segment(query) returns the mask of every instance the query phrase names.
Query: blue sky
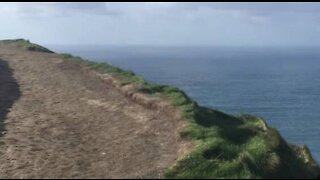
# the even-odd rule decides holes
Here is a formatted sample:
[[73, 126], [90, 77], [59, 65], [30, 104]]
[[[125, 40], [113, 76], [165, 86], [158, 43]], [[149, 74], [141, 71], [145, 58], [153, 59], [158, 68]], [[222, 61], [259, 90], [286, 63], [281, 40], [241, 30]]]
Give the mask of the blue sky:
[[143, 45], [206, 45], [223, 46], [227, 45], [238, 46], [288, 46], [309, 46], [320, 45], [320, 3], [0, 3], [0, 39], [22, 38], [29, 39], [34, 42], [44, 44], [86, 44], [99, 45], [103, 44], [126, 45], [136, 44]]

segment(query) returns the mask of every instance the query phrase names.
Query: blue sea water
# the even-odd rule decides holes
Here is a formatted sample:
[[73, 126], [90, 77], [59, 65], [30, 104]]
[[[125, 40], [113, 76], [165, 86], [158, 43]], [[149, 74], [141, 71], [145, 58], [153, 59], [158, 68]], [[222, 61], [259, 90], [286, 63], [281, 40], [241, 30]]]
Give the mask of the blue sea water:
[[320, 48], [316, 47], [200, 47], [150, 46], [146, 47], [142, 46], [60, 46], [48, 45], [57, 52], [66, 52], [99, 62], [107, 62], [125, 69], [132, 70], [137, 74], [142, 76], [149, 82], [172, 85], [179, 87], [200, 104], [234, 114], [248, 113], [263, 117], [270, 126], [277, 128], [285, 139], [291, 143], [308, 145], [315, 159], [320, 163]]

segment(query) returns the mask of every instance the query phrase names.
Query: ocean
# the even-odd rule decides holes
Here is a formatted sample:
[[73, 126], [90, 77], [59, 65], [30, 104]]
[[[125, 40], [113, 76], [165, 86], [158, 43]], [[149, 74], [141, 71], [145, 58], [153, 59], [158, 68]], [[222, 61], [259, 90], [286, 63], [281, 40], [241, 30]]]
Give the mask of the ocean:
[[202, 105], [236, 115], [245, 113], [263, 117], [269, 125], [278, 129], [282, 135], [289, 143], [300, 144], [306, 144], [310, 149], [315, 159], [320, 163], [320, 47], [212, 47], [144, 46], [69, 46], [47, 45], [53, 50], [60, 53], [68, 53], [99, 62], [107, 62], [127, 70], [131, 70], [144, 77], [147, 81], [160, 84], [174, 85], [185, 91], [188, 95]]

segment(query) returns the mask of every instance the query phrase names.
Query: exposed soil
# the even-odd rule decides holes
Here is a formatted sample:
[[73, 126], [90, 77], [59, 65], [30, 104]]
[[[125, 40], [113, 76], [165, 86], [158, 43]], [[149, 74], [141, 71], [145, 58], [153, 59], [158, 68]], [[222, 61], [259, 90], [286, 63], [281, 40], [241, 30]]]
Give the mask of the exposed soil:
[[178, 137], [178, 129], [182, 124], [174, 115], [142, 106], [129, 99], [118, 90], [98, 77], [90, 70], [84, 68], [73, 62], [60, 59], [56, 54], [26, 51], [9, 48], [2, 45], [0, 51], [0, 178], [161, 178], [164, 169], [172, 165], [176, 160], [183, 144]]

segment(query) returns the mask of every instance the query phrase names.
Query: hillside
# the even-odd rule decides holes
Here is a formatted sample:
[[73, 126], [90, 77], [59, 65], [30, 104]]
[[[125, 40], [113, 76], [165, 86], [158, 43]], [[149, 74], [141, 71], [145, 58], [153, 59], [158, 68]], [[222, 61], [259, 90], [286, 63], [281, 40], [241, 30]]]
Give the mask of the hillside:
[[96, 63], [66, 54], [57, 54], [43, 47], [22, 39], [0, 41], [0, 178], [315, 178], [319, 176], [319, 167], [313, 159], [307, 147], [293, 145], [286, 142], [276, 130], [268, 126], [263, 119], [249, 115], [235, 116], [200, 106], [179, 89], [170, 86], [150, 84], [132, 72], [122, 70], [105, 63]]

